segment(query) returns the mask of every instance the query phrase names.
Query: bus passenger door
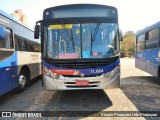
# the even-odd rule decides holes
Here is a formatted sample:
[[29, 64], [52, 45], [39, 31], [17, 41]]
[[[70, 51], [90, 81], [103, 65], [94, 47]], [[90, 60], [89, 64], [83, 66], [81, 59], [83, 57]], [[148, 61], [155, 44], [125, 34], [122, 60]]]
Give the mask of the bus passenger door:
[[136, 38], [136, 57], [135, 66], [140, 69], [144, 71], [145, 71], [146, 63], [145, 55], [146, 57], [145, 50], [145, 34], [143, 34], [139, 36]]

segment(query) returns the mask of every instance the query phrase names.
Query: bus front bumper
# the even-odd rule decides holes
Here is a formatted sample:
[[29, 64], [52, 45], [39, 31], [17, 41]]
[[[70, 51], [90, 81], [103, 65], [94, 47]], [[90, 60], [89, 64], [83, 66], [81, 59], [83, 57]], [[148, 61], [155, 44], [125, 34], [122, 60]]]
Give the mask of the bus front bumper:
[[[107, 75], [109, 74], [102, 74], [101, 76], [93, 77], [60, 77], [59, 79], [55, 79], [50, 77], [46, 75], [43, 75], [43, 85], [46, 91], [47, 90], [75, 90], [92, 89], [104, 89], [108, 87], [109, 88], [113, 88], [117, 87], [117, 83], [118, 83], [120, 88], [120, 74], [119, 69], [115, 74], [111, 75], [112, 74]], [[77, 80], [84, 81], [82, 80], [87, 81], [88, 81], [88, 85], [86, 86], [77, 86], [76, 83]], [[109, 73], [111, 73], [110, 71]]]

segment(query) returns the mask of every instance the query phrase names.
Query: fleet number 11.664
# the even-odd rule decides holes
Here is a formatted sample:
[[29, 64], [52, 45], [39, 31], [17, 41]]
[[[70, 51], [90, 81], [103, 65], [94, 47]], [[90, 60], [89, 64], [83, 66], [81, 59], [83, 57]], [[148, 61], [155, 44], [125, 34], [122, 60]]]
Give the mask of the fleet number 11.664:
[[103, 69], [97, 69], [95, 70], [90, 70], [91, 73], [103, 73]]

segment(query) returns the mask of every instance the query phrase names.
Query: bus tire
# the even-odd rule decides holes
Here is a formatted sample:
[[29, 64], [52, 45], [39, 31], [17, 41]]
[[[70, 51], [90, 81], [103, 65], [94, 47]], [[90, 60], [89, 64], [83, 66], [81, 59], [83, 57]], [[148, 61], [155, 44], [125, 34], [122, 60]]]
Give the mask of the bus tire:
[[22, 69], [20, 72], [18, 80], [18, 83], [17, 92], [21, 92], [25, 90], [28, 84], [28, 80], [27, 73], [26, 74], [25, 70]]
[[116, 88], [120, 88], [120, 75], [115, 79], [117, 80], [115, 80], [109, 84], [110, 85], [106, 88], [111, 89]]

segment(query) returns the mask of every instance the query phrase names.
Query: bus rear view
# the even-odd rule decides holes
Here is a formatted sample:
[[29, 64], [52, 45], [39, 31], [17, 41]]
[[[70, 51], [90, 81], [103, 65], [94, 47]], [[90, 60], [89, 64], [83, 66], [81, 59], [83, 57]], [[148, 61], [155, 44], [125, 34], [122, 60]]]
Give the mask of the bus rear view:
[[37, 22], [37, 24], [35, 27], [35, 38], [39, 38], [39, 28], [41, 28], [42, 57], [43, 63], [43, 85], [46, 90], [67, 90], [90, 89], [103, 89], [107, 87], [114, 88], [120, 87], [120, 61], [119, 56], [120, 42], [118, 22], [118, 16], [117, 9], [113, 7], [101, 5], [87, 4], [76, 4], [72, 5], [67, 5], [54, 7], [46, 9], [43, 14], [43, 20]]

